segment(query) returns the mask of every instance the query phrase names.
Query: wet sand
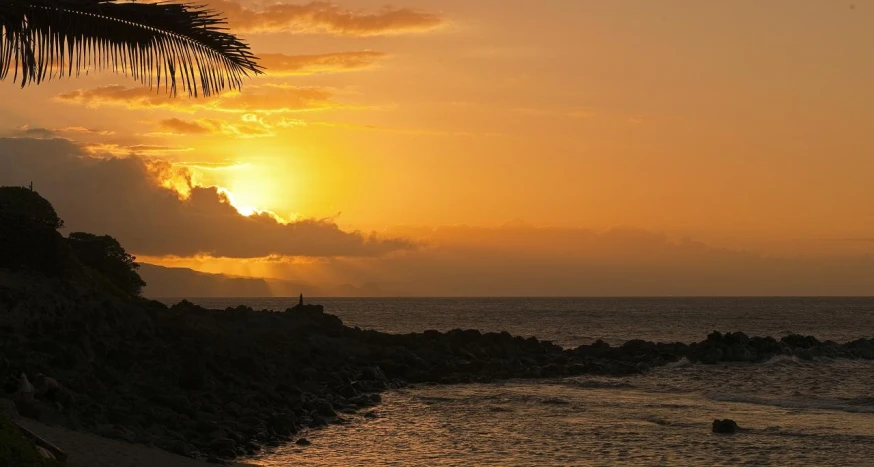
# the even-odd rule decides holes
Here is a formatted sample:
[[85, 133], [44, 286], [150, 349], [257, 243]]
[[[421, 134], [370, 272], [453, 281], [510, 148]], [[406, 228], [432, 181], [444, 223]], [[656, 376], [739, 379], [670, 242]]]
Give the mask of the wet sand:
[[[29, 419], [21, 419], [17, 421], [23, 426], [44, 439], [50, 442], [68, 454], [68, 467], [202, 467], [215, 465], [192, 459], [142, 445], [133, 444], [101, 437], [96, 435], [78, 432], [58, 427], [49, 426]], [[240, 467], [247, 464], [235, 464]]]

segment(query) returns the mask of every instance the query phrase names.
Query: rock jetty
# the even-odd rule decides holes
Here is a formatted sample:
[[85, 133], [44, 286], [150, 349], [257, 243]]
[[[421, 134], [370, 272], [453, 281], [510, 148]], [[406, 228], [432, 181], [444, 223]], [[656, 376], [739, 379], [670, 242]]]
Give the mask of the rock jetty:
[[654, 343], [635, 339], [617, 347], [600, 341], [568, 350], [538, 338], [465, 330], [395, 335], [349, 327], [317, 305], [298, 306], [284, 312], [256, 311], [246, 307], [210, 310], [185, 301], [170, 307], [144, 300], [132, 300], [106, 295], [87, 284], [40, 277], [0, 273], [0, 378], [5, 381], [22, 371], [51, 375], [63, 385], [56, 404], [39, 403], [18, 409], [23, 414], [116, 439], [155, 446], [192, 457], [230, 459], [293, 440], [302, 429], [341, 422], [338, 414], [364, 409], [379, 403], [381, 391], [414, 383], [455, 384], [517, 378], [550, 378], [588, 374], [624, 375], [637, 373], [684, 358], [697, 363], [758, 362], [780, 355], [794, 355], [800, 358], [874, 358], [874, 339], [841, 344], [795, 335], [781, 339], [749, 337], [741, 333], [713, 333], [699, 343]]

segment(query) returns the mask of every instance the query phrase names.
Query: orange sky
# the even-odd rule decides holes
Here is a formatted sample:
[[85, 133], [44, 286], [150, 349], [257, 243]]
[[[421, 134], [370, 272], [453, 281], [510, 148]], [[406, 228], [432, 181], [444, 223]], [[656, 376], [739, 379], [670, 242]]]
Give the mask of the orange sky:
[[226, 187], [240, 210], [269, 209], [284, 220], [328, 218], [344, 229], [382, 230], [396, 226], [497, 226], [517, 218], [536, 226], [601, 229], [630, 226], [768, 254], [832, 253], [874, 254], [874, 136], [874, 60], [874, 2], [802, 0], [707, 2], [667, 0], [564, 1], [503, 0], [499, 3], [474, 0], [403, 0], [388, 8], [383, 1], [341, 0], [334, 2], [214, 0], [207, 2], [229, 14], [231, 29], [247, 39], [268, 69], [266, 76], [247, 81], [242, 91], [210, 99], [168, 98], [142, 88], [133, 80], [107, 74], [20, 89], [10, 82], [0, 85], [0, 126], [7, 136], [64, 137], [93, 154], [138, 155], [190, 168], [198, 185]]

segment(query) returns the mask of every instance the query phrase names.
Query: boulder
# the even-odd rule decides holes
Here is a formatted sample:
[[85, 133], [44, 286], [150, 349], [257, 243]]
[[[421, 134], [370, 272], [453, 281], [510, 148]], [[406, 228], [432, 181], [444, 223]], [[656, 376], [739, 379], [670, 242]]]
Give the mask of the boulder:
[[737, 432], [739, 428], [736, 422], [730, 419], [726, 419], [722, 420], [717, 419], [712, 422], [712, 432], [719, 434], [733, 434]]
[[[235, 457], [236, 443], [235, 441], [229, 438], [218, 438], [212, 440], [209, 445], [211, 451], [216, 452], [224, 457]], [[233, 454], [229, 456], [227, 454]]]
[[333, 405], [328, 400], [324, 399], [316, 399], [313, 404], [317, 413], [322, 416], [327, 417], [332, 417], [336, 415]]

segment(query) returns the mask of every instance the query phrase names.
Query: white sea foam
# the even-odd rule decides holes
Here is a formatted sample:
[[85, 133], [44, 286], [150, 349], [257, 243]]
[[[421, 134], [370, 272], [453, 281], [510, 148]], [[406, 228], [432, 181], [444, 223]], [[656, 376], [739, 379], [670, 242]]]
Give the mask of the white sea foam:
[[686, 367], [693, 364], [687, 359], [689, 358], [683, 357], [678, 360], [674, 362], [671, 362], [665, 365], [666, 368], [679, 368]]
[[804, 362], [796, 356], [792, 355], [778, 355], [760, 363], [763, 365], [792, 365]]

